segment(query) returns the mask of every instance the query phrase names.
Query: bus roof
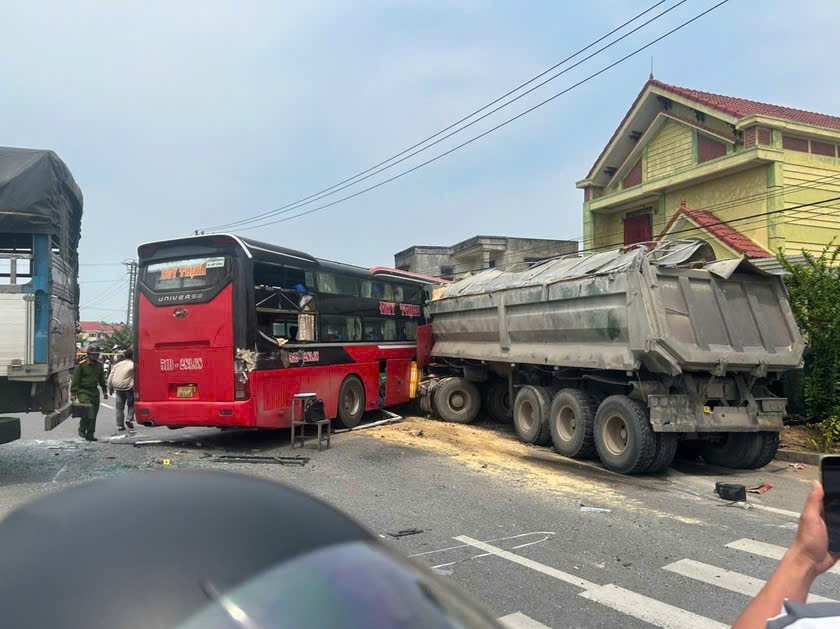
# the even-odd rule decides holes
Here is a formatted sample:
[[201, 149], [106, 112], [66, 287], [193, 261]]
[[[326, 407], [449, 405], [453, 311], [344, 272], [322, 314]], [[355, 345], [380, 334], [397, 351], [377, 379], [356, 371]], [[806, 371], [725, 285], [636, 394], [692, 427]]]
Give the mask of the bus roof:
[[378, 277], [398, 280], [412, 283], [433, 284], [447, 283], [442, 280], [386, 267], [376, 267], [369, 269], [364, 267], [317, 258], [303, 252], [231, 234], [220, 234], [222, 233], [190, 236], [141, 244], [138, 248], [138, 256], [145, 257], [151, 255], [159, 246], [168, 245], [211, 244], [226, 240], [235, 244], [250, 258], [258, 262], [265, 262], [279, 264], [303, 264], [324, 271], [342, 273], [365, 278]]

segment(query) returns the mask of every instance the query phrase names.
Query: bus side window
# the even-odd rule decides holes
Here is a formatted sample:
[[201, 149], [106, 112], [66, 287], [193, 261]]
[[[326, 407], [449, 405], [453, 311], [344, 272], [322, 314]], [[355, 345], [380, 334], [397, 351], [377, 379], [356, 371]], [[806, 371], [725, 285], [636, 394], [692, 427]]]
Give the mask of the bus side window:
[[337, 315], [321, 315], [321, 340], [327, 342], [356, 341], [362, 340], [362, 327], [360, 317]]
[[394, 301], [401, 303], [405, 301], [404, 296], [404, 290], [403, 286], [399, 285], [393, 285], [394, 297]]
[[361, 283], [361, 298], [375, 299], [387, 301], [394, 301], [394, 295], [392, 285], [380, 281], [362, 280]]
[[359, 295], [358, 285], [355, 277], [330, 273], [318, 272], [317, 276], [319, 292], [337, 295], [355, 296]]
[[414, 341], [417, 337], [417, 329], [418, 325], [417, 321], [404, 319], [400, 319], [397, 324], [398, 334], [398, 340], [404, 341], [402, 340]]

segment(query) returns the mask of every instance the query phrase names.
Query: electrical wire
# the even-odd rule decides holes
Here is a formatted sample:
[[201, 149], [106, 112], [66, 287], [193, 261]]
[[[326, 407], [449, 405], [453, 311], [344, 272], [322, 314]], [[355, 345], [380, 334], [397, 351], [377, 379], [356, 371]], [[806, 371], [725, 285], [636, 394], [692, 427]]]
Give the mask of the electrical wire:
[[257, 229], [291, 220], [323, 210], [371, 191], [387, 184], [441, 159], [470, 144], [498, 130], [584, 84], [633, 57], [730, 1], [722, 0], [721, 1], [633, 51], [559, 92], [499, 124], [468, 140], [411, 168], [399, 173], [373, 185], [329, 203], [284, 218], [245, 227], [237, 231]]
[[[431, 148], [516, 102], [531, 93], [596, 56], [688, 1], [681, 0], [672, 6], [572, 65], [555, 74], [519, 95], [461, 127], [428, 144], [433, 139], [441, 135], [502, 100], [580, 54], [631, 23], [664, 2], [659, 2], [589, 45], [570, 56], [488, 104], [433, 135], [378, 164], [320, 192], [272, 211], [263, 213], [219, 226], [205, 228], [209, 230], [229, 229], [255, 222], [273, 216], [290, 212], [333, 195], [366, 180], [407, 160]], [[414, 149], [425, 144], [427, 145], [415, 151]]]

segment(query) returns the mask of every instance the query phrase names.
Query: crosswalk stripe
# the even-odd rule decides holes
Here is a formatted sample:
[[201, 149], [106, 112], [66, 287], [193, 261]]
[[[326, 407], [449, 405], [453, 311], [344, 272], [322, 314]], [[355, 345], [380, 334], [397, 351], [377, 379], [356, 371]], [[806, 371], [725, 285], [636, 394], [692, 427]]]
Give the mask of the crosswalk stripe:
[[502, 625], [510, 629], [550, 629], [550, 627], [539, 622], [520, 612], [516, 612], [497, 619]]
[[[765, 581], [732, 571], [689, 559], [682, 559], [663, 567], [663, 569], [683, 576], [734, 592], [750, 596], [756, 596], [764, 585]], [[835, 600], [812, 594], [808, 597], [809, 602], [836, 602]]]
[[611, 584], [601, 586], [576, 576], [563, 572], [552, 567], [466, 536], [457, 536], [455, 540], [475, 547], [489, 554], [497, 556], [585, 590], [580, 596], [601, 604], [664, 629], [724, 629], [727, 625], [619, 587]]
[[625, 614], [664, 629], [724, 629], [730, 626], [716, 621], [611, 584], [581, 592], [579, 596], [606, 606]]
[[[726, 547], [777, 560], [781, 560], [784, 554], [788, 550], [784, 547], [775, 545], [759, 541], [747, 539], [740, 539], [725, 545]], [[827, 571], [836, 574], [840, 574], [840, 566], [835, 565]]]

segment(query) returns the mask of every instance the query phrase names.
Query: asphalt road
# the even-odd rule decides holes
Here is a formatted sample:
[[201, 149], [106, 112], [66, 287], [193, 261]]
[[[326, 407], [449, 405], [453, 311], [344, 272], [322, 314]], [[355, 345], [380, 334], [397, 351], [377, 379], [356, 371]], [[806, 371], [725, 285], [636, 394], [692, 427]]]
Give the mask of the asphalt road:
[[[220, 454], [290, 454], [288, 430], [268, 433], [138, 428], [138, 434], [88, 445], [77, 438], [73, 419], [49, 434], [40, 430], [40, 416], [24, 417], [24, 440], [0, 447], [0, 516], [22, 502], [85, 480], [150, 469], [215, 468], [272, 478], [301, 488], [346, 511], [387, 543], [462, 586], [496, 615], [516, 627], [722, 627], [732, 622], [768, 576], [794, 535], [797, 515], [817, 469], [796, 470], [778, 461], [759, 471], [737, 472], [685, 462], [663, 475], [631, 478], [615, 475], [594, 464], [566, 460], [547, 449], [521, 446], [500, 427], [462, 427], [414, 418], [402, 424], [334, 435], [332, 448], [321, 452], [308, 446], [302, 454], [310, 459], [305, 466], [230, 464], [215, 458]], [[712, 494], [715, 479], [754, 485], [769, 482], [774, 488], [761, 496], [750, 494], [750, 510], [721, 501]], [[840, 599], [840, 569], [817, 580], [815, 594]], [[101, 410], [97, 435], [106, 439], [115, 432], [113, 412], [106, 407]], [[177, 441], [133, 447], [130, 442], [149, 438]], [[416, 528], [423, 532], [393, 539], [387, 533]], [[607, 511], [582, 511], [582, 505]]]

